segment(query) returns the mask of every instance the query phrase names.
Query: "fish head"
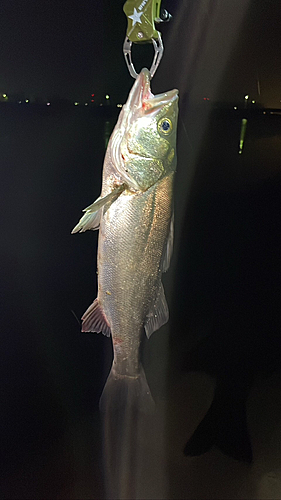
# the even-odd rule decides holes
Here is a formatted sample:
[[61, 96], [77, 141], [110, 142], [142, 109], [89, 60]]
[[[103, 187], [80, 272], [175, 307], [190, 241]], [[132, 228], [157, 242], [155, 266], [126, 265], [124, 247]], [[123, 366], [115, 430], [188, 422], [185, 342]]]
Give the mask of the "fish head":
[[123, 107], [113, 135], [113, 160], [118, 172], [133, 190], [146, 190], [162, 178], [175, 170], [176, 166], [176, 138], [178, 110], [178, 90], [173, 90], [154, 96], [150, 88], [150, 73], [145, 67], [138, 76], [132, 88], [127, 101]]

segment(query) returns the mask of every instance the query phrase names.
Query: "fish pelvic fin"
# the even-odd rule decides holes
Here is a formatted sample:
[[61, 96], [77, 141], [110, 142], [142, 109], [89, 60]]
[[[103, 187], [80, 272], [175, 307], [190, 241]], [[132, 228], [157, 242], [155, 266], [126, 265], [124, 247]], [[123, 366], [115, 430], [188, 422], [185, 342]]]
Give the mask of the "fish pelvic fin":
[[126, 188], [126, 184], [124, 183], [113, 189], [110, 193], [103, 197], [99, 197], [96, 201], [87, 207], [83, 211], [85, 213], [78, 223], [71, 232], [73, 234], [79, 232], [84, 232], [89, 229], [94, 230], [99, 228], [100, 221], [101, 215], [101, 209], [106, 206], [107, 209], [121, 194]]
[[94, 302], [90, 305], [83, 315], [81, 319], [82, 319], [82, 332], [102, 333], [108, 337], [111, 335], [111, 331], [109, 323], [103, 310], [97, 297]]
[[163, 285], [161, 281], [158, 294], [157, 299], [153, 307], [149, 313], [146, 319], [145, 326], [144, 324], [146, 334], [149, 339], [153, 332], [157, 330], [166, 323], [168, 322], [169, 318], [169, 313], [168, 306], [166, 300]]
[[121, 375], [117, 373], [112, 366], [101, 396], [99, 405], [100, 411], [104, 413], [121, 412], [127, 411], [130, 412], [140, 412], [150, 414], [154, 412], [155, 406], [147, 381], [143, 368], [141, 367], [139, 374], [133, 377], [134, 376]]

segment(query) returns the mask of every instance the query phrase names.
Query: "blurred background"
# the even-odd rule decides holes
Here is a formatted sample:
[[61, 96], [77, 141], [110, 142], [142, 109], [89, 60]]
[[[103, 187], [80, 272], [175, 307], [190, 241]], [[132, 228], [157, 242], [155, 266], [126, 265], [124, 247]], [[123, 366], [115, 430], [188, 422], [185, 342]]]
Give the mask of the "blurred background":
[[[280, 3], [275, 0], [198, 0], [167, 0], [161, 3], [173, 16], [170, 22], [159, 25], [166, 51], [152, 83], [153, 94], [179, 88], [180, 110], [178, 129], [178, 166], [175, 184], [175, 245], [171, 267], [164, 279], [171, 320], [144, 345], [144, 364], [151, 390], [161, 415], [162, 437], [156, 450], [147, 449], [150, 467], [145, 473], [137, 498], [281, 498], [281, 435], [280, 322], [281, 108]], [[105, 146], [133, 82], [126, 68], [122, 50], [126, 29], [123, 1], [106, 1], [2, 0], [0, 23], [0, 70], [1, 265], [1, 469], [0, 498], [14, 499], [37, 498], [85, 499], [105, 497], [101, 421], [97, 404], [112, 361], [111, 340], [101, 335], [80, 334], [80, 317], [96, 295], [96, 262], [97, 232], [70, 235], [84, 208], [99, 196]], [[153, 53], [152, 46], [133, 46], [133, 56], [137, 70], [150, 65]]]

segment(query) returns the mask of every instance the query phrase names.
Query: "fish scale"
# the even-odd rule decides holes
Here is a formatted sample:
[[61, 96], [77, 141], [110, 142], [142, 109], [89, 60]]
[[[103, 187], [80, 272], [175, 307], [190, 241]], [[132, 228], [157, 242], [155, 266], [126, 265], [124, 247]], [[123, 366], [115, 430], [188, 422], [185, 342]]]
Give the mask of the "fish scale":
[[[166, 240], [171, 214], [171, 210], [169, 201], [172, 188], [172, 176], [164, 179], [140, 197], [125, 194], [117, 200], [107, 212], [102, 225], [102, 231], [106, 236], [99, 241], [99, 246], [106, 257], [103, 264], [102, 270], [99, 274], [99, 295], [100, 303], [109, 321], [114, 343], [114, 336], [124, 339], [124, 347], [133, 338], [139, 343], [138, 335], [132, 335], [132, 328], [137, 329], [142, 334], [144, 319], [149, 312], [149, 304], [155, 300], [153, 296], [159, 288], [161, 276], [160, 263], [163, 247]], [[124, 210], [123, 200], [127, 198], [127, 210], [123, 211], [122, 233], [117, 226], [112, 227], [112, 223], [118, 215], [120, 210], [119, 203]], [[131, 231], [132, 221], [142, 212], [142, 218], [138, 231]], [[158, 202], [160, 190], [163, 192], [162, 198], [164, 202], [164, 207]], [[128, 315], [128, 310], [135, 312], [135, 318]], [[157, 192], [157, 198], [156, 203], [153, 199]], [[130, 353], [126, 352], [126, 356], [130, 357]], [[110, 291], [110, 296], [105, 292]]]

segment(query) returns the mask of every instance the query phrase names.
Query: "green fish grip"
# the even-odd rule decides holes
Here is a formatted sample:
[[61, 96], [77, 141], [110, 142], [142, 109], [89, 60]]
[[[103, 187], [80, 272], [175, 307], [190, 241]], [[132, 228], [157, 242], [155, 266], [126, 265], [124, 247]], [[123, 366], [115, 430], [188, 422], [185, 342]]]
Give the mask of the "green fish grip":
[[128, 23], [127, 31], [123, 47], [123, 51], [125, 59], [129, 72], [133, 78], [139, 77], [133, 65], [131, 49], [133, 43], [141, 44], [146, 43], [152, 43], [154, 47], [154, 56], [150, 71], [150, 78], [152, 78], [156, 71], [163, 55], [164, 47], [162, 42], [161, 33], [155, 29], [155, 22], [168, 22], [172, 16], [166, 10], [161, 8], [161, 0], [127, 0], [124, 5], [123, 9], [127, 17]]
[[127, 30], [127, 37], [131, 43], [148, 43], [158, 39], [160, 34], [155, 28], [155, 22], [161, 22], [161, 0], [127, 0], [123, 8], [125, 14], [126, 14], [128, 23]]

